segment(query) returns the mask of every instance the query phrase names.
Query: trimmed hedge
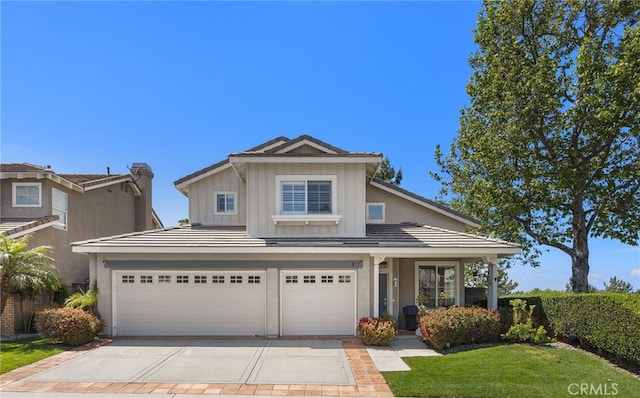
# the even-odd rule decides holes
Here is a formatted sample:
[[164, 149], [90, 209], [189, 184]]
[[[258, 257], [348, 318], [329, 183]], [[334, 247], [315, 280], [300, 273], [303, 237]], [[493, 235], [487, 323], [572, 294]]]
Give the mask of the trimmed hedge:
[[474, 307], [451, 307], [422, 311], [419, 315], [419, 324], [424, 340], [437, 350], [465, 344], [482, 343], [495, 341], [499, 338], [500, 328], [500, 316], [497, 311]]
[[36, 313], [35, 323], [38, 330], [42, 337], [53, 342], [59, 342], [65, 345], [72, 346], [78, 346], [92, 341], [97, 334], [104, 328], [105, 324], [95, 316], [80, 309], [72, 308], [51, 308]]
[[364, 344], [370, 346], [387, 346], [391, 344], [397, 333], [396, 324], [395, 320], [385, 317], [376, 318], [372, 317], [364, 317], [359, 320], [359, 330], [361, 333], [361, 337]]
[[585, 294], [563, 293], [551, 293], [535, 296], [517, 295], [499, 298], [499, 306], [508, 306], [508, 301], [517, 298], [523, 299], [530, 305], [536, 305], [533, 316], [537, 319], [538, 323], [544, 326], [558, 338], [573, 339], [577, 338], [582, 345], [602, 351], [633, 363], [640, 364], [640, 295], [636, 294], [610, 293], [593, 293]]

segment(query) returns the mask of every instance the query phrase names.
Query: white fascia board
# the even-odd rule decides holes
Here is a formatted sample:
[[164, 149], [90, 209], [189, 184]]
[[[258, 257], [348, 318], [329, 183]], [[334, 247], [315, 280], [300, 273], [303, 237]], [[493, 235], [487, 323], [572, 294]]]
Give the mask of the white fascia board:
[[225, 164], [208, 171], [202, 174], [196, 176], [177, 185], [175, 185], [176, 189], [180, 190], [183, 194], [187, 195], [188, 191], [188, 186], [198, 181], [220, 172], [225, 170], [233, 166], [229, 163], [225, 163]]
[[479, 228], [481, 225], [464, 218], [433, 205], [413, 197], [389, 188], [374, 181], [371, 181], [370, 184], [389, 193], [393, 194], [404, 199], [420, 205], [436, 212], [475, 228]]
[[275, 153], [284, 154], [292, 150], [302, 146], [307, 145], [324, 152], [330, 154], [336, 154], [338, 153], [324, 146], [311, 141], [306, 139], [305, 139], [296, 143], [281, 149]]
[[230, 163], [375, 163], [379, 162], [381, 158], [376, 156], [330, 156], [326, 157], [322, 156], [318, 157], [301, 157], [286, 155], [281, 156], [258, 156], [254, 157], [246, 156], [230, 156], [229, 159]]
[[134, 246], [128, 247], [106, 246], [72, 246], [72, 251], [76, 253], [143, 254], [307, 254], [311, 255], [318, 254], [362, 254], [374, 256], [395, 257], [440, 257], [444, 256], [461, 257], [480, 257], [492, 254], [499, 255], [511, 255], [520, 253], [521, 249], [516, 247], [494, 248], [418, 248], [360, 247], [310, 247], [306, 246], [282, 247], [192, 247], [173, 247], [169, 246], [159, 247], [148, 247]]
[[4, 172], [0, 174], [0, 179], [39, 179], [48, 179], [74, 191], [83, 192], [82, 187], [54, 173], [50, 172], [14, 172], [10, 173]]
[[84, 189], [85, 192], [117, 184], [124, 182], [128, 182], [132, 189], [133, 189], [136, 196], [140, 196], [141, 194], [140, 190], [136, 185], [131, 182], [131, 177], [127, 176], [122, 177], [122, 178], [98, 184], [86, 186]]

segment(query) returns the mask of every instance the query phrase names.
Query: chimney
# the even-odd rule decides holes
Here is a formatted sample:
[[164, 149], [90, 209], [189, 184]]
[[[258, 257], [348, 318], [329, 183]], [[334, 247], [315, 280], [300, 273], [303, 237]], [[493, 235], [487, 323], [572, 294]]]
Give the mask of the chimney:
[[134, 180], [141, 192], [140, 196], [135, 198], [135, 230], [138, 231], [149, 230], [154, 228], [152, 218], [152, 180], [154, 176], [150, 166], [146, 163], [140, 162], [134, 162], [131, 167], [130, 170]]

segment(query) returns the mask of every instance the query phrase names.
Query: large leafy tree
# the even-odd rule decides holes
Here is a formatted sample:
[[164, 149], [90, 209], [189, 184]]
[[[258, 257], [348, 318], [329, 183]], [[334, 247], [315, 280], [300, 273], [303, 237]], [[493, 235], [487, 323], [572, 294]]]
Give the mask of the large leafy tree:
[[5, 306], [10, 296], [23, 297], [31, 297], [37, 294], [57, 290], [61, 285], [53, 259], [47, 255], [52, 251], [49, 246], [41, 246], [29, 249], [28, 245], [29, 235], [13, 240], [0, 234], [0, 273], [1, 277], [0, 294], [1, 307], [0, 312], [4, 312]]
[[571, 286], [575, 292], [588, 292], [589, 254], [589, 237], [612, 238], [631, 245], [638, 245], [640, 230], [640, 9], [636, 1], [563, 0], [559, 1], [516, 0], [512, 1], [485, 0], [473, 35], [479, 49], [469, 58], [473, 73], [467, 88], [471, 104], [461, 112], [459, 133], [446, 157], [438, 147], [435, 154], [443, 173], [438, 176], [453, 206], [486, 222], [483, 230], [521, 243], [534, 255], [542, 244], [557, 248], [570, 256], [572, 269]]

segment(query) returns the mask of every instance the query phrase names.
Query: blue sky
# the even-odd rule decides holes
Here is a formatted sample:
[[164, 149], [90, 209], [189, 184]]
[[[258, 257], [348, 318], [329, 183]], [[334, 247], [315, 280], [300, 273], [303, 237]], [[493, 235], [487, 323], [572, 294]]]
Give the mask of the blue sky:
[[[5, 2], [0, 3], [1, 23], [1, 161], [50, 165], [59, 173], [103, 173], [108, 165], [114, 173], [124, 173], [132, 162], [148, 162], [154, 170], [154, 206], [165, 225], [176, 225], [178, 219], [187, 218], [187, 199], [174, 188], [173, 181], [225, 158], [229, 153], [245, 149], [277, 136], [311, 135], [344, 149], [383, 152], [405, 174], [401, 186], [426, 197], [435, 198], [440, 188], [427, 174], [437, 170], [433, 156], [436, 143], [447, 148], [457, 131], [459, 111], [468, 101], [464, 88], [471, 73], [467, 60], [474, 48], [472, 32], [481, 3], [477, 2]], [[614, 274], [640, 287], [640, 249], [598, 239], [591, 244], [591, 283], [599, 287]], [[535, 287], [563, 289], [570, 276], [570, 257], [554, 250], [544, 256], [542, 268], [516, 267], [509, 273], [524, 291]]]

